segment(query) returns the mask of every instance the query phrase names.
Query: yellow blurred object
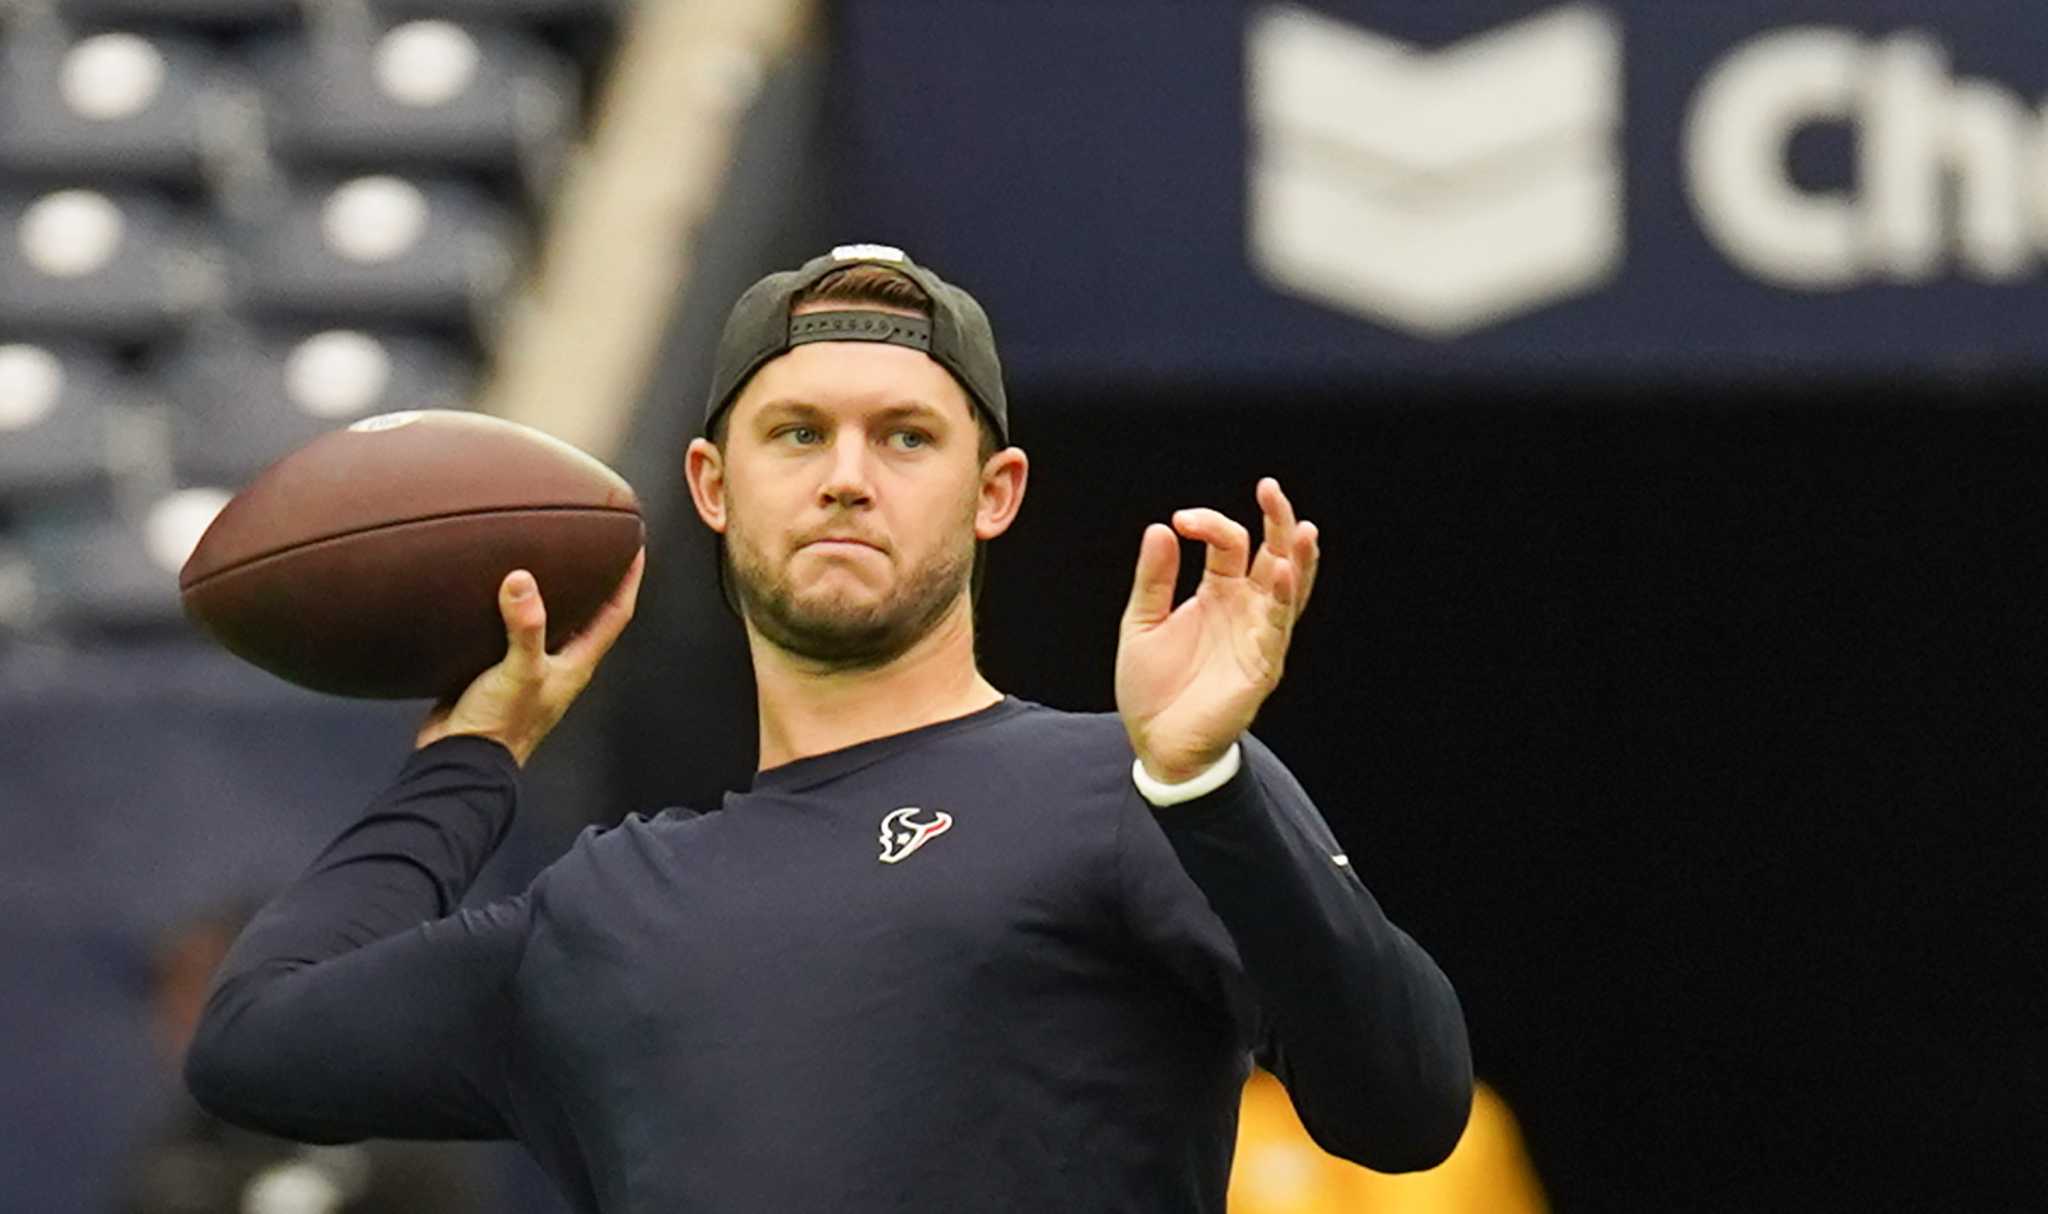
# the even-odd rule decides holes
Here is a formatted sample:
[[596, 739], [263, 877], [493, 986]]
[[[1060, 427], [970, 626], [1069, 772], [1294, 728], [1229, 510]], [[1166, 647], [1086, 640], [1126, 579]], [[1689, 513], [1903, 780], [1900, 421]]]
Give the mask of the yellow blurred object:
[[1470, 1121], [1454, 1152], [1442, 1165], [1424, 1172], [1398, 1175], [1379, 1174], [1325, 1153], [1308, 1137], [1281, 1083], [1265, 1071], [1255, 1071], [1245, 1088], [1229, 1200], [1231, 1214], [1547, 1214], [1547, 1207], [1514, 1117], [1500, 1097], [1483, 1083], [1477, 1087]]

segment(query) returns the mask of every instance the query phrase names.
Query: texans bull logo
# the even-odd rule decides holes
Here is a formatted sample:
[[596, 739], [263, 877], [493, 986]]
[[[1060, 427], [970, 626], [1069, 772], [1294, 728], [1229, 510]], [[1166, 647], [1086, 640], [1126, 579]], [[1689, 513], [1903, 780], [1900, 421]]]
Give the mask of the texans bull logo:
[[883, 818], [880, 829], [880, 862], [893, 864], [909, 856], [932, 838], [947, 831], [953, 823], [953, 816], [943, 811], [932, 811], [933, 821], [918, 822], [914, 818], [924, 812], [920, 807], [910, 806], [893, 810]]

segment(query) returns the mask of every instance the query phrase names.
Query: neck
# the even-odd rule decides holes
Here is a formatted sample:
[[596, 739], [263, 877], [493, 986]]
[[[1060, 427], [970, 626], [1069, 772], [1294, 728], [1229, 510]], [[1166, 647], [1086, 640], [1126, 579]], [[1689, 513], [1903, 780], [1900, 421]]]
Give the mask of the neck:
[[975, 664], [971, 603], [964, 593], [937, 626], [899, 657], [878, 668], [852, 671], [822, 668], [765, 641], [751, 626], [747, 629], [759, 702], [759, 770], [764, 770], [810, 756], [970, 714], [999, 702], [1003, 695], [981, 676]]

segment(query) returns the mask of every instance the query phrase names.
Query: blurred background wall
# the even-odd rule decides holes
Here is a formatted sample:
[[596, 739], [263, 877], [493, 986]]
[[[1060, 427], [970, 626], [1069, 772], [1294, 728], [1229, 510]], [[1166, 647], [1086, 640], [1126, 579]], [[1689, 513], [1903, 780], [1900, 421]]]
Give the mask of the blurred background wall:
[[[1459, 984], [1486, 1079], [1555, 1210], [2030, 1209], [2043, 1178], [2024, 1128], [2043, 1106], [2036, 814], [2043, 753], [2040, 389], [2048, 372], [2048, 73], [2024, 11], [1979, 0], [1698, 5], [1117, 0], [1112, 2], [557, 0], [14, 0], [0, 49], [0, 994], [0, 1188], [33, 1209], [115, 1209], [130, 1158], [179, 1101], [150, 1032], [162, 941], [193, 916], [287, 878], [399, 763], [419, 707], [322, 700], [211, 652], [179, 619], [174, 572], [214, 508], [267, 462], [326, 428], [394, 408], [479, 407], [550, 429], [613, 461], [643, 496], [653, 542], [640, 616], [590, 694], [530, 768], [533, 811], [477, 897], [518, 887], [582, 825], [671, 804], [712, 805], [753, 770], [751, 686], [678, 472], [726, 306], [754, 277], [848, 240], [896, 243], [979, 295], [995, 319], [1033, 485], [1020, 523], [993, 551], [980, 622], [984, 668], [1005, 691], [1067, 708], [1108, 709], [1114, 630], [1142, 525], [1192, 503], [1248, 515], [1255, 477], [1276, 474], [1323, 531], [1326, 569], [1286, 681], [1257, 726], [1317, 797], [1369, 884]], [[509, 1150], [451, 1153], [491, 1209], [552, 1209]]]

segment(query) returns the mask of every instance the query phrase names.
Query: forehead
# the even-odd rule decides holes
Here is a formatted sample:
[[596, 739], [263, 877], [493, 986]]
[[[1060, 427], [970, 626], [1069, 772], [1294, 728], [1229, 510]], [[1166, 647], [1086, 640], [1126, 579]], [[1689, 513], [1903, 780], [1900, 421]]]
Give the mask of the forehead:
[[796, 401], [829, 412], [856, 414], [911, 404], [925, 404], [947, 419], [962, 424], [973, 424], [972, 407], [965, 390], [942, 365], [919, 350], [882, 342], [824, 341], [798, 346], [764, 364], [748, 382], [730, 410], [735, 422], [759, 413], [770, 402]]

